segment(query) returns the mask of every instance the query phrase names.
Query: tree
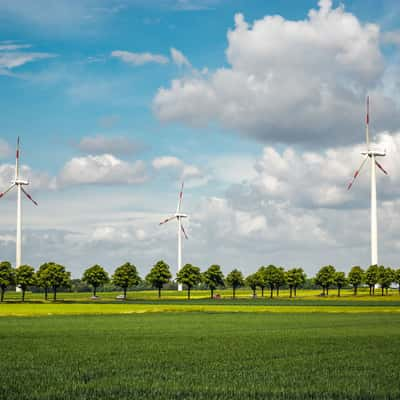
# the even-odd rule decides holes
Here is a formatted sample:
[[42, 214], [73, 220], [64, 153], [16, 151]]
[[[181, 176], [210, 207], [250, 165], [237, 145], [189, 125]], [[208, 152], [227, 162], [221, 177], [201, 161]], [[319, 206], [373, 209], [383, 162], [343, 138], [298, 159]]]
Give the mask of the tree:
[[266, 268], [265, 266], [261, 266], [256, 273], [258, 277], [258, 286], [260, 287], [261, 291], [261, 296], [264, 297], [264, 291], [266, 286], [267, 288], [266, 275]]
[[353, 266], [350, 272], [349, 271], [348, 279], [349, 283], [353, 286], [354, 290], [354, 295], [357, 295], [357, 291], [359, 286], [360, 286], [364, 279], [364, 273], [363, 269], [359, 266]]
[[45, 263], [40, 266], [38, 272], [37, 270], [36, 277], [38, 286], [43, 288], [45, 293], [45, 300], [48, 300], [48, 290], [51, 285], [50, 284], [49, 279], [49, 275], [48, 270], [51, 263]]
[[209, 288], [211, 292], [211, 296], [209, 297], [213, 298], [214, 290], [218, 288], [216, 287], [222, 286], [223, 288], [224, 284], [224, 276], [219, 265], [214, 264], [209, 267], [203, 274], [203, 281], [208, 288]]
[[236, 289], [244, 285], [244, 278], [242, 272], [237, 269], [234, 269], [227, 275], [226, 280], [229, 286], [232, 287], [233, 291], [233, 299], [235, 299], [236, 291]]
[[368, 284], [369, 288], [369, 294], [374, 296], [375, 286], [378, 282], [378, 266], [376, 265], [372, 265], [366, 270], [365, 275], [365, 283]]
[[279, 274], [278, 269], [275, 265], [269, 265], [265, 268], [264, 273], [264, 279], [267, 286], [269, 286], [270, 290], [270, 298], [273, 298], [273, 290], [275, 287], [277, 280], [277, 275]]
[[338, 290], [338, 297], [340, 297], [340, 292], [343, 286], [345, 286], [347, 282], [347, 280], [344, 272], [335, 272], [334, 277], [334, 283], [336, 286]]
[[193, 287], [199, 284], [202, 280], [202, 275], [199, 267], [194, 266], [190, 264], [185, 264], [177, 274], [177, 282], [181, 284], [186, 286], [187, 288], [188, 299], [190, 299], [190, 292]]
[[390, 267], [386, 268], [383, 266], [379, 266], [378, 269], [378, 282], [381, 287], [382, 295], [383, 297], [384, 295], [384, 291], [386, 288], [386, 294], [388, 294], [388, 290], [390, 287], [395, 278], [394, 273], [394, 272]]
[[15, 271], [12, 267], [10, 262], [6, 261], [4, 261], [0, 263], [0, 280], [1, 296], [0, 301], [3, 302], [5, 292], [8, 286], [13, 285], [15, 284], [16, 280]]
[[279, 291], [280, 287], [284, 285], [286, 282], [285, 272], [283, 268], [281, 267], [277, 267], [277, 268], [274, 275], [274, 284], [276, 291], [277, 296], [279, 297]]
[[323, 289], [323, 295], [328, 295], [329, 293], [329, 288], [334, 282], [335, 272], [336, 272], [334, 267], [330, 265], [329, 265], [322, 267], [318, 272], [315, 279], [316, 284], [322, 287]]
[[108, 274], [101, 266], [97, 264], [85, 270], [83, 275], [82, 280], [93, 287], [93, 295], [95, 298], [97, 291], [98, 287], [105, 284], [105, 283], [109, 282], [109, 278]]
[[394, 281], [398, 286], [398, 290], [400, 295], [400, 269], [398, 269], [394, 271]]
[[138, 273], [136, 267], [128, 262], [127, 262], [116, 269], [112, 278], [112, 282], [117, 286], [121, 287], [123, 290], [124, 300], [126, 300], [126, 294], [129, 287], [138, 285], [142, 281]]
[[51, 262], [50, 262], [45, 270], [45, 274], [47, 281], [53, 292], [53, 301], [56, 301], [57, 294], [57, 290], [61, 287], [66, 287], [70, 285], [71, 277], [70, 272], [66, 271], [65, 266]]
[[245, 282], [245, 284], [251, 288], [253, 292], [253, 297], [256, 297], [256, 290], [259, 284], [259, 275], [256, 273], [254, 273], [246, 277]]
[[306, 275], [303, 270], [302, 268], [294, 268], [289, 270], [288, 270], [285, 275], [286, 283], [288, 284], [290, 291], [290, 296], [291, 298], [294, 290], [294, 296], [298, 295], [297, 294], [297, 288], [305, 283], [306, 279]]
[[22, 294], [22, 301], [24, 302], [25, 297], [25, 293], [28, 288], [28, 287], [32, 286], [36, 284], [35, 273], [34, 268], [28, 265], [20, 265], [16, 270], [16, 284], [21, 288]]
[[146, 281], [150, 283], [154, 287], [158, 289], [158, 297], [161, 298], [161, 290], [164, 284], [168, 283], [172, 277], [170, 272], [169, 265], [164, 262], [165, 261], [160, 260], [153, 266], [150, 272], [146, 277]]

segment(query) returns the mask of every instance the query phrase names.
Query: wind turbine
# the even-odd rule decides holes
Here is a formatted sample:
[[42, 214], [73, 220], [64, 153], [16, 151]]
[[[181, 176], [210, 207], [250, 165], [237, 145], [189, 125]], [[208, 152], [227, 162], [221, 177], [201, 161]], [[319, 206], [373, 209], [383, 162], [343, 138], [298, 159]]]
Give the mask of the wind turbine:
[[376, 159], [376, 157], [382, 157], [386, 155], [386, 151], [372, 146], [370, 145], [369, 132], [369, 96], [367, 96], [366, 109], [366, 143], [367, 147], [366, 151], [361, 152], [364, 158], [359, 168], [355, 173], [352, 180], [348, 186], [348, 190], [350, 190], [354, 182], [361, 170], [368, 160], [370, 160], [371, 170], [371, 193], [370, 191], [371, 199], [371, 265], [378, 265], [378, 237], [377, 214], [377, 206], [376, 183], [376, 166], [386, 175], [388, 175], [387, 171], [382, 166]]
[[[162, 221], [159, 225], [162, 225], [170, 221], [175, 219], [177, 220], [178, 232], [178, 273], [181, 269], [182, 265], [182, 233], [186, 240], [188, 237], [182, 224], [182, 218], [188, 218], [186, 214], [181, 213], [181, 209], [182, 201], [183, 196], [184, 182], [182, 182], [181, 190], [179, 195], [176, 213], [172, 216], [169, 217]], [[178, 284], [178, 290], [182, 292], [182, 284]]]
[[[22, 193], [31, 201], [37, 206], [38, 204], [24, 188], [23, 186], [29, 185], [29, 181], [21, 179], [20, 174], [19, 160], [20, 152], [20, 140], [19, 136], [17, 142], [16, 157], [15, 174], [15, 178], [12, 182], [11, 186], [6, 190], [0, 194], [0, 198], [1, 198], [15, 187], [17, 188], [17, 216], [16, 239], [16, 268], [22, 265], [22, 206], [21, 201]], [[17, 286], [16, 291], [21, 291]]]

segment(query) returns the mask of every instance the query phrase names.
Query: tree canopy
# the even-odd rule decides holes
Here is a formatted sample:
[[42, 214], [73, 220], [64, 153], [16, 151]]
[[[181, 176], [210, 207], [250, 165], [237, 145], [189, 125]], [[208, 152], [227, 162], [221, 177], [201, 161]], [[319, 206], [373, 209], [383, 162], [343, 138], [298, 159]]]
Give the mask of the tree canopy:
[[200, 268], [192, 265], [193, 264], [185, 264], [177, 274], [177, 282], [187, 287], [188, 299], [190, 299], [190, 292], [193, 287], [199, 284], [202, 280], [202, 275], [200, 271]]
[[158, 289], [158, 297], [161, 298], [161, 290], [164, 284], [168, 283], [172, 277], [170, 270], [169, 265], [162, 260], [160, 260], [154, 265], [149, 273], [146, 277], [146, 281], [150, 283], [153, 287]]
[[12, 267], [11, 263], [7, 261], [2, 261], [4, 262], [0, 262], [0, 280], [1, 296], [0, 301], [3, 302], [4, 298], [4, 294], [7, 288], [12, 285], [15, 285], [16, 281], [16, 276], [15, 271]]
[[353, 286], [354, 290], [354, 295], [357, 295], [357, 292], [358, 288], [362, 283], [364, 279], [364, 273], [363, 269], [359, 266], [353, 266], [350, 271], [348, 275], [348, 279], [349, 283]]
[[233, 292], [233, 297], [235, 300], [236, 290], [236, 289], [244, 285], [244, 279], [243, 275], [241, 271], [237, 269], [233, 269], [228, 275], [227, 274], [226, 281], [231, 288], [232, 286]]
[[224, 280], [224, 276], [222, 272], [221, 268], [219, 265], [213, 264], [203, 273], [203, 281], [206, 286], [210, 289], [211, 293], [211, 298], [213, 298], [214, 290], [225, 285]]
[[116, 269], [112, 278], [113, 283], [117, 286], [122, 287], [124, 294], [124, 299], [126, 299], [127, 288], [138, 285], [142, 281], [138, 273], [136, 268], [132, 263], [127, 262]]
[[97, 290], [97, 288], [103, 285], [108, 282], [109, 282], [109, 278], [108, 274], [104, 269], [104, 268], [97, 264], [85, 270], [83, 275], [82, 280], [93, 287], [93, 296], [96, 296]]
[[36, 284], [36, 280], [34, 268], [28, 265], [20, 265], [16, 270], [16, 284], [21, 288], [22, 294], [22, 301], [26, 300], [25, 299], [25, 293], [28, 288], [28, 287], [32, 286]]
[[323, 267], [318, 271], [318, 272], [315, 279], [316, 284], [322, 287], [323, 289], [323, 295], [328, 295], [329, 293], [329, 287], [334, 284], [336, 270], [335, 269], [332, 265], [328, 265]]

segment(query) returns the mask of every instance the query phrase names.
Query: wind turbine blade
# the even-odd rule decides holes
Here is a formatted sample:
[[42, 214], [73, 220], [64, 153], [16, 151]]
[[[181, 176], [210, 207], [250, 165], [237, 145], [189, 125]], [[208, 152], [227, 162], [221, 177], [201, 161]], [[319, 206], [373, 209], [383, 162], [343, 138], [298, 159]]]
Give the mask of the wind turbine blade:
[[370, 107], [369, 96], [367, 96], [366, 107], [366, 138], [367, 150], [369, 150], [369, 141], [370, 143], [369, 136], [369, 111]]
[[1, 198], [7, 193], [14, 188], [15, 184], [12, 184], [7, 190], [1, 193], [0, 194], [0, 198]]
[[177, 208], [177, 213], [180, 213], [182, 201], [183, 196], [184, 182], [185, 181], [182, 181], [181, 190], [179, 196]]
[[184, 225], [181, 225], [181, 229], [184, 235], [185, 239], [188, 239], [188, 237], [183, 226]]
[[160, 222], [159, 225], [162, 225], [176, 218], [176, 216], [173, 216], [169, 217], [166, 219]]
[[21, 189], [22, 191], [30, 201], [32, 201], [37, 207], [38, 205], [38, 204], [31, 196], [22, 186], [21, 184]]
[[388, 172], [383, 168], [381, 164], [379, 164], [375, 159], [375, 163], [380, 170], [386, 175], [388, 175]]
[[367, 154], [362, 162], [359, 168], [354, 174], [353, 178], [349, 184], [348, 185], [347, 190], [350, 190], [354, 182], [358, 176], [360, 174], [361, 170], [369, 157]]
[[18, 136], [17, 140], [16, 155], [16, 159], [15, 176], [15, 180], [19, 179], [19, 164], [20, 146], [20, 137]]

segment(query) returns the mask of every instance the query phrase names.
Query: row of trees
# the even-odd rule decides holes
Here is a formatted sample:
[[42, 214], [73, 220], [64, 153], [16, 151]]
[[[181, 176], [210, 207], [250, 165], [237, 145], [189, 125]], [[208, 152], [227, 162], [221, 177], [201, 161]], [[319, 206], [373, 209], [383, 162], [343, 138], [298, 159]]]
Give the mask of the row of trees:
[[[260, 267], [257, 272], [251, 274], [245, 278], [240, 270], [234, 269], [225, 277], [219, 265], [212, 265], [202, 273], [199, 267], [187, 263], [177, 274], [176, 281], [186, 287], [189, 300], [191, 290], [201, 284], [210, 290], [210, 295], [213, 299], [215, 289], [228, 286], [232, 288], [234, 299], [238, 288], [246, 286], [251, 288], [255, 297], [257, 289], [261, 289], [261, 296], [264, 297], [264, 290], [269, 289], [271, 299], [275, 292], [278, 297], [281, 287], [289, 287], [290, 297], [297, 296], [297, 289], [306, 283], [306, 275], [302, 268], [293, 268], [285, 271], [282, 267], [271, 265]], [[56, 301], [58, 289], [71, 287], [71, 275], [64, 266], [51, 262], [45, 263], [35, 272], [34, 268], [28, 265], [23, 265], [14, 270], [9, 262], [5, 261], [0, 263], [0, 279], [1, 301], [3, 301], [5, 292], [8, 287], [15, 285], [21, 287], [22, 301], [24, 301], [26, 289], [34, 286], [43, 288], [46, 301], [50, 290], [53, 294], [53, 300]], [[337, 271], [333, 266], [329, 265], [321, 268], [314, 279], [314, 283], [322, 288], [322, 295], [328, 295], [330, 287], [337, 287], [339, 297], [342, 287], [353, 286], [355, 296], [359, 287], [364, 284], [369, 285], [370, 295], [375, 295], [375, 287], [378, 283], [382, 290], [382, 295], [387, 292], [392, 283], [398, 283], [400, 292], [400, 270], [395, 270], [382, 266], [372, 265], [365, 272], [360, 266], [353, 266], [347, 277], [345, 273]], [[127, 290], [138, 285], [143, 282], [135, 266], [128, 262], [115, 269], [111, 278], [104, 268], [99, 265], [94, 265], [83, 272], [82, 281], [91, 286], [93, 290], [93, 296], [96, 296], [98, 288], [109, 282], [122, 289], [124, 299], [126, 299]], [[171, 282], [172, 276], [169, 265], [161, 260], [156, 263], [145, 278], [145, 282], [158, 290], [158, 296], [161, 297], [161, 291], [164, 286]]]

